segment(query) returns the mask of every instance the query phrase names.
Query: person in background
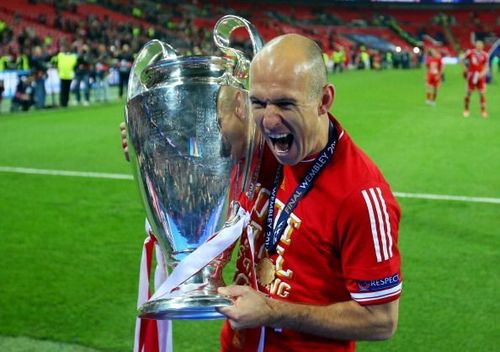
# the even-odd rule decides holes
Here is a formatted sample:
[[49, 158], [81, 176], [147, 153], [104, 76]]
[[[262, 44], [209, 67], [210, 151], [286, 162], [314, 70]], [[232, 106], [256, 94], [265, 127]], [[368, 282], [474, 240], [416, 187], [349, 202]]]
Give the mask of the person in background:
[[109, 84], [108, 85], [109, 70], [111, 63], [111, 58], [104, 44], [100, 43], [97, 48], [95, 70], [95, 89], [96, 101], [100, 102], [102, 101], [107, 102], [109, 98], [108, 96]]
[[427, 87], [426, 98], [426, 103], [430, 105], [435, 106], [436, 102], [437, 94], [441, 81], [442, 74], [442, 70], [443, 66], [441, 57], [436, 50], [431, 48], [428, 52], [428, 55], [426, 59], [426, 83]]
[[365, 46], [362, 45], [360, 49], [358, 60], [358, 69], [363, 69], [368, 70], [371, 68], [370, 65], [370, 55]]
[[335, 73], [337, 72], [342, 73], [344, 68], [344, 65], [346, 57], [345, 49], [342, 46], [338, 45], [338, 47], [334, 51], [332, 55], [333, 59], [333, 72]]
[[75, 85], [74, 90], [77, 104], [81, 104], [81, 90], [83, 84], [83, 105], [88, 106], [90, 102], [90, 74], [91, 66], [93, 63], [93, 59], [87, 44], [83, 44], [78, 50], [78, 54], [75, 73]]
[[20, 110], [24, 111], [28, 111], [34, 103], [34, 87], [33, 89], [34, 73], [30, 73], [27, 75], [23, 75], [19, 77], [19, 81], [16, 87], [14, 95], [11, 102], [11, 112], [16, 112]]
[[2, 72], [10, 68], [10, 67], [12, 63], [12, 57], [6, 53], [4, 54], [5, 51], [1, 45], [0, 48], [0, 72]]
[[77, 62], [77, 55], [70, 50], [70, 46], [64, 41], [61, 45], [61, 49], [59, 53], [54, 57], [55, 65], [56, 65], [60, 80], [60, 107], [67, 107], [68, 105], [71, 85], [71, 83], [75, 75], [75, 69]]
[[0, 80], [0, 112], [1, 114], [2, 110], [3, 94], [5, 90], [4, 80]]
[[468, 49], [464, 54], [462, 62], [461, 60], [464, 70], [464, 77], [467, 82], [466, 93], [464, 99], [464, 108], [463, 117], [466, 118], [470, 116], [469, 103], [470, 105], [470, 96], [475, 89], [479, 92], [480, 100], [480, 113], [483, 118], [487, 118], [488, 114], [486, 108], [486, 76], [488, 72], [488, 55], [486, 51], [484, 51], [484, 45], [482, 41], [479, 40], [475, 42], [475, 49]]
[[34, 74], [34, 103], [36, 109], [42, 109], [45, 107], [46, 93], [46, 89], [45, 84], [47, 76], [48, 62], [48, 56], [44, 54], [42, 48], [39, 46], [35, 46], [32, 50], [32, 54], [30, 59]]
[[122, 98], [124, 90], [127, 86], [130, 73], [134, 58], [129, 45], [125, 43], [122, 46], [121, 50], [118, 55], [116, 59], [117, 59], [117, 63], [119, 74], [119, 97]]
[[491, 63], [492, 70], [491, 71], [491, 79], [493, 82], [493, 75], [498, 75], [498, 74], [500, 71], [500, 54], [497, 54], [492, 58]]
[[29, 48], [25, 47], [21, 48], [21, 53], [17, 56], [16, 61], [16, 68], [17, 70], [26, 71], [30, 71], [31, 67], [30, 65], [30, 61]]

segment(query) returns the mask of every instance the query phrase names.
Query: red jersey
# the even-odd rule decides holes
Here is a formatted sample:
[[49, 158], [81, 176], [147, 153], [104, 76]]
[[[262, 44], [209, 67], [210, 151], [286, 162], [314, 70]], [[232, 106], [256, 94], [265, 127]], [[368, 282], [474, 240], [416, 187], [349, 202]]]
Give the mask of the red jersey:
[[465, 52], [464, 59], [466, 63], [467, 68], [467, 72], [482, 72], [485, 68], [488, 62], [488, 54], [483, 50], [479, 51], [476, 49], [470, 49]]
[[[269, 200], [269, 189], [261, 188], [256, 200], [252, 214], [252, 226], [255, 236], [255, 258], [251, 257], [250, 244], [247, 236], [242, 236], [235, 277], [236, 284], [250, 284], [277, 300], [315, 305], [327, 305], [350, 300], [354, 300], [363, 305], [386, 303], [397, 299], [401, 291], [400, 257], [397, 245], [400, 209], [381, 173], [375, 165], [352, 141], [345, 131], [337, 124], [339, 139], [333, 158], [316, 179], [313, 186], [299, 202], [289, 218], [275, 254], [268, 256], [264, 248], [264, 226]], [[265, 328], [264, 351], [354, 351], [355, 342], [329, 339], [286, 329]], [[233, 331], [226, 321], [221, 337], [222, 351], [256, 351], [260, 335], [260, 329]], [[313, 160], [301, 162], [297, 166], [284, 166], [283, 177], [275, 204], [275, 221], [286, 202], [313, 163]], [[252, 270], [256, 264], [256, 273]]]
[[482, 92], [486, 86], [486, 77], [483, 73], [488, 63], [488, 55], [484, 50], [479, 51], [476, 49], [470, 49], [465, 52], [464, 59], [467, 68], [466, 75], [468, 89], [471, 90], [477, 89]]
[[442, 65], [442, 61], [441, 57], [436, 57], [430, 56], [426, 58], [427, 76], [427, 84], [432, 85], [436, 86], [440, 84], [441, 79]]

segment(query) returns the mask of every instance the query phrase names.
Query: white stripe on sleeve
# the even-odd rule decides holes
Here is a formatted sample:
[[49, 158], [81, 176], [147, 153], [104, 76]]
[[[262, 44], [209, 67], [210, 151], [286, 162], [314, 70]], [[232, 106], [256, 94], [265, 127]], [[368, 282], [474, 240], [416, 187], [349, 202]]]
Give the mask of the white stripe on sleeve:
[[361, 192], [365, 201], [367, 208], [370, 221], [371, 228], [373, 241], [374, 242], [374, 246], [377, 262], [381, 262], [382, 260], [380, 252], [380, 247], [377, 234], [376, 222], [371, 201], [366, 190], [364, 190]]
[[392, 248], [392, 241], [391, 226], [388, 213], [387, 210], [386, 204], [379, 187], [376, 188], [379, 198], [380, 202], [381, 202], [385, 220], [386, 228], [387, 229], [386, 234], [388, 239], [388, 243], [389, 257], [393, 257]]
[[398, 285], [392, 288], [387, 289], [373, 292], [359, 293], [351, 293], [351, 298], [356, 301], [358, 302], [362, 302], [373, 301], [393, 296], [400, 294], [400, 293], [402, 289], [402, 283], [399, 283]]
[[382, 247], [383, 255], [385, 260], [389, 259], [389, 255], [387, 249], [386, 232], [384, 228], [384, 223], [381, 210], [377, 196], [375, 193], [374, 188], [370, 188], [369, 191], [373, 201], [375, 208], [379, 226], [379, 230]]

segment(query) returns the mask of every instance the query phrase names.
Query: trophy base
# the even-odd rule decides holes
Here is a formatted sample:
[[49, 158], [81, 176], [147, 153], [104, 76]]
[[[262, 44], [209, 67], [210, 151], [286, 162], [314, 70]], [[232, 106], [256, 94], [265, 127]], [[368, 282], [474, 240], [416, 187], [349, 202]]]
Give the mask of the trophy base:
[[224, 296], [216, 295], [197, 295], [195, 296], [158, 299], [153, 301], [147, 302], [139, 308], [139, 318], [158, 320], [206, 320], [223, 319], [226, 317], [217, 311], [216, 308], [228, 306], [233, 304], [232, 300]]

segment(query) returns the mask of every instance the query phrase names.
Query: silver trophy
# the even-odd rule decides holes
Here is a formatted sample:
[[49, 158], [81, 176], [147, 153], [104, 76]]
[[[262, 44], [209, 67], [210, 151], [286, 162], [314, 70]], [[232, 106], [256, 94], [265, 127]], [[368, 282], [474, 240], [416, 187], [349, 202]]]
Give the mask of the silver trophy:
[[[240, 208], [238, 200], [243, 193], [253, 193], [263, 143], [255, 137], [255, 126], [249, 115], [247, 84], [250, 58], [263, 47], [263, 41], [253, 26], [246, 19], [229, 15], [220, 19], [214, 27], [213, 40], [225, 56], [178, 56], [171, 46], [157, 40], [149, 41], [138, 54], [130, 76], [127, 102], [125, 111], [130, 154], [135, 176], [147, 216], [161, 249], [169, 270], [174, 269], [194, 251], [239, 220]], [[162, 297], [148, 301], [139, 310], [139, 317], [151, 319], [215, 319], [223, 317], [216, 308], [233, 304], [230, 299], [217, 293], [217, 288], [223, 286], [222, 269], [230, 258], [232, 244], [200, 270]], [[238, 28], [246, 29], [253, 45], [253, 54], [247, 55], [230, 45], [231, 34]]]

